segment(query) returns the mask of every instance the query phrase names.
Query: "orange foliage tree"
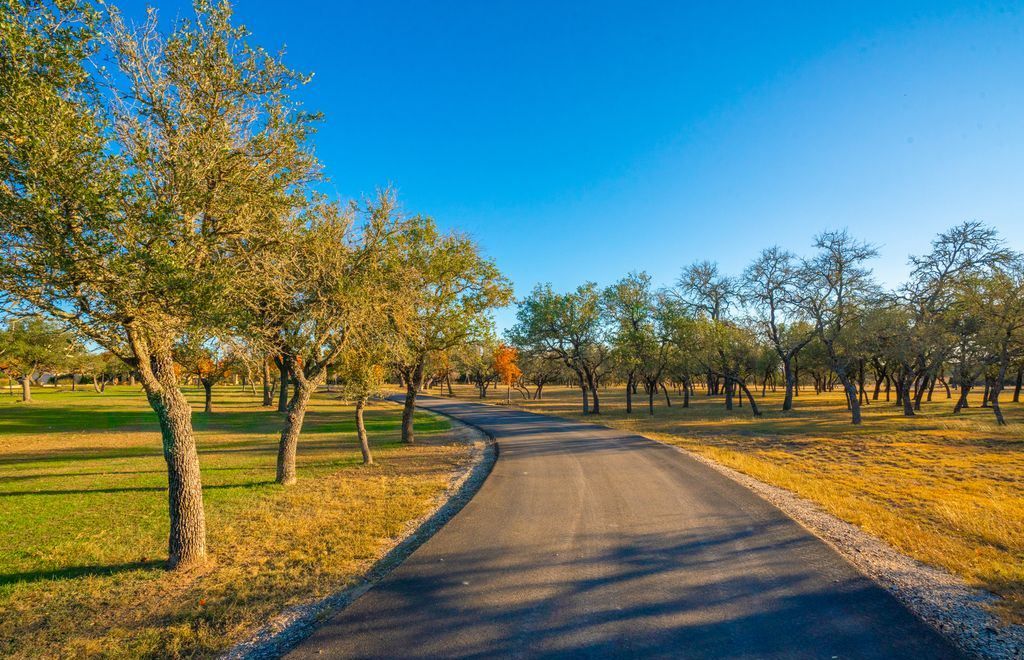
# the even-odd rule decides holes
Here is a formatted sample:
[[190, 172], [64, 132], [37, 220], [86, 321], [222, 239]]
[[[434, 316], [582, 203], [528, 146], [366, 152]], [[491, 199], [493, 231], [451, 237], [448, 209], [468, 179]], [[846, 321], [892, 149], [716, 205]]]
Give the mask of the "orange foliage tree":
[[517, 366], [518, 354], [517, 348], [503, 344], [494, 352], [494, 359], [493, 368], [498, 375], [502, 383], [506, 384], [507, 388], [507, 403], [510, 404], [510, 393], [511, 387], [522, 375], [522, 370]]

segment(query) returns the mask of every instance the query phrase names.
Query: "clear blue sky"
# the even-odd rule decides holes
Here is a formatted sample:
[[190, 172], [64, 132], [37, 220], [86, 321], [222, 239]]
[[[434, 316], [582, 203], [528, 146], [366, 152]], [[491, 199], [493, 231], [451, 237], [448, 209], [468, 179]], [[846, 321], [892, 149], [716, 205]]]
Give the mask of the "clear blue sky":
[[[588, 279], [607, 284], [633, 269], [647, 270], [660, 284], [674, 281], [681, 266], [698, 259], [716, 259], [725, 271], [739, 271], [760, 249], [774, 242], [803, 254], [817, 230], [844, 226], [883, 248], [875, 272], [890, 284], [903, 277], [907, 254], [924, 252], [935, 231], [972, 218], [995, 225], [1015, 248], [1024, 249], [1024, 5], [1017, 3], [880, 2], [728, 3], [395, 1], [351, 2], [238, 0], [236, 14], [266, 48], [287, 47], [287, 63], [316, 77], [302, 93], [307, 105], [327, 114], [317, 146], [338, 195], [351, 198], [392, 182], [399, 190], [406, 208], [470, 232], [513, 280], [520, 295], [542, 280], [564, 289]], [[165, 20], [188, 13], [188, 2], [156, 2]], [[132, 14], [144, 5], [133, 0], [122, 4]], [[512, 312], [504, 312], [498, 324], [508, 325]]]

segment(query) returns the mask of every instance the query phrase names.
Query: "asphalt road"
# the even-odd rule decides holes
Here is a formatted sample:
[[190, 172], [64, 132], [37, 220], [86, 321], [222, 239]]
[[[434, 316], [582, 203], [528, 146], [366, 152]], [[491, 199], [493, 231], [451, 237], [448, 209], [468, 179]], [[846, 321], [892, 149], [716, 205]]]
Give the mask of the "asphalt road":
[[423, 397], [421, 407], [458, 418], [491, 434], [498, 441], [499, 457], [481, 489], [456, 517], [369, 592], [321, 627], [291, 654], [295, 657], [401, 658], [425, 657], [930, 658], [960, 657], [951, 645], [813, 535], [748, 490], [672, 448], [602, 427], [484, 405]]

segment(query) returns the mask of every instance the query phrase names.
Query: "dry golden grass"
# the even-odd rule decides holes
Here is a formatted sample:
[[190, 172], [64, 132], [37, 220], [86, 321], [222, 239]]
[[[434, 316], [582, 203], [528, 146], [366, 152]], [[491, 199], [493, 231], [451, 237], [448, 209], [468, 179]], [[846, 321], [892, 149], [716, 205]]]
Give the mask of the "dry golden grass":
[[[1010, 425], [997, 427], [990, 410], [980, 408], [980, 397], [972, 399], [970, 408], [954, 417], [951, 402], [939, 391], [918, 417], [905, 419], [895, 405], [880, 400], [865, 407], [862, 427], [851, 426], [841, 393], [801, 393], [791, 414], [781, 414], [781, 391], [757, 398], [765, 416], [755, 420], [746, 406], [725, 412], [721, 397], [695, 396], [689, 409], [682, 409], [680, 396], [667, 408], [663, 397], [658, 397], [654, 416], [649, 416], [643, 395], [632, 415], [626, 415], [624, 388], [607, 388], [602, 394], [602, 415], [587, 420], [628, 430], [684, 447], [773, 485], [780, 486], [816, 502], [835, 515], [857, 525], [921, 561], [940, 566], [1002, 596], [1001, 612], [1006, 619], [1024, 623], [1024, 404], [1003, 403]], [[513, 397], [513, 404], [536, 412], [581, 418], [579, 390], [553, 387], [540, 402]], [[476, 391], [464, 386], [456, 394], [474, 399]]]
[[442, 444], [447, 422], [425, 415], [417, 420], [423, 445], [409, 448], [398, 443], [399, 408], [389, 404], [374, 405], [366, 414], [378, 466], [362, 467], [354, 437], [351, 408], [322, 393], [314, 399], [300, 447], [298, 485], [286, 489], [273, 484], [279, 415], [261, 408], [252, 396], [216, 389], [214, 415], [196, 414], [212, 562], [201, 570], [179, 576], [161, 569], [166, 552], [166, 478], [155, 421], [138, 389], [112, 388], [107, 393], [36, 391], [36, 403], [27, 406], [0, 396], [0, 611], [0, 656], [127, 657], [209, 656], [239, 640], [246, 632], [288, 606], [329, 594], [354, 582], [401, 536], [409, 523], [429, 511], [459, 465], [468, 460], [468, 447]]

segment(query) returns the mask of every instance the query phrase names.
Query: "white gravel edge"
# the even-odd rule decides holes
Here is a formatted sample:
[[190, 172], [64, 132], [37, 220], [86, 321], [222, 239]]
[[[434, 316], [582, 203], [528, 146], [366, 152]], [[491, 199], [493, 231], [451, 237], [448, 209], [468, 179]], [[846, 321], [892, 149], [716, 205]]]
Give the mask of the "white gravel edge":
[[1024, 656], [1024, 626], [1004, 624], [984, 606], [999, 600], [995, 595], [967, 584], [964, 580], [941, 569], [924, 564], [903, 554], [880, 539], [829, 513], [816, 504], [780, 487], [772, 486], [685, 448], [652, 438], [647, 438], [677, 450], [748, 488], [781, 510], [791, 518], [827, 543], [856, 568], [891, 593], [913, 613], [944, 635], [965, 652], [976, 657], [995, 660], [1021, 660]]
[[273, 617], [246, 639], [221, 655], [222, 660], [258, 660], [281, 657], [310, 635], [320, 623], [353, 602], [381, 580], [435, 533], [469, 501], [479, 488], [490, 471], [496, 458], [496, 448], [492, 438], [483, 432], [447, 416], [451, 426], [449, 433], [451, 442], [472, 443], [472, 449], [468, 460], [451, 479], [444, 493], [439, 496], [430, 510], [418, 519], [409, 522], [403, 532], [364, 576], [359, 583], [323, 598], [291, 607]]

